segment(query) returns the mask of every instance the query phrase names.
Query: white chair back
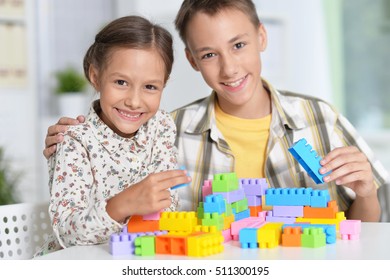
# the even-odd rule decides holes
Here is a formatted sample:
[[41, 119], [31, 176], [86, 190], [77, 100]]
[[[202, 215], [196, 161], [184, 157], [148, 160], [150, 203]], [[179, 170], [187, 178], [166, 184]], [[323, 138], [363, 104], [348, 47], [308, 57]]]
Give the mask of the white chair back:
[[9, 259], [31, 259], [36, 251], [44, 242], [50, 233], [52, 233], [52, 229], [48, 212], [48, 203], [31, 204], [29, 203], [22, 203], [18, 204], [0, 206], [0, 260]]

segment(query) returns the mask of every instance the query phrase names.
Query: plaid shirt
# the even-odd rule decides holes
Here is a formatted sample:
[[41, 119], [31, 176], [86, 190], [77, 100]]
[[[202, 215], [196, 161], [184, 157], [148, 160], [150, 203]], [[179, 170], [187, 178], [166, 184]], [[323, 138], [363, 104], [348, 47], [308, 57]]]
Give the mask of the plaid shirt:
[[[317, 185], [289, 152], [288, 148], [301, 138], [306, 138], [316, 152], [322, 157], [337, 147], [348, 146], [355, 146], [365, 153], [371, 163], [376, 186], [379, 187], [385, 183], [388, 176], [387, 172], [380, 162], [374, 158], [373, 153], [367, 144], [357, 133], [355, 129], [345, 117], [340, 114], [328, 103], [320, 99], [284, 91], [278, 91], [265, 81], [262, 82], [271, 96], [272, 104], [272, 120], [270, 126], [270, 133], [267, 147], [265, 169], [266, 178], [270, 187], [311, 187], [317, 189], [328, 189], [332, 200], [337, 200], [340, 211], [346, 211], [352, 203], [355, 196], [351, 189], [331, 183]], [[215, 174], [235, 171], [235, 159], [233, 154], [222, 134], [218, 129], [216, 124], [214, 108], [217, 93], [213, 92], [210, 96], [196, 101], [172, 112], [177, 128], [177, 138], [175, 143], [179, 151], [179, 163], [186, 167], [192, 178], [192, 187], [179, 189], [179, 210], [195, 210], [201, 198], [201, 190], [204, 180], [212, 179]]]

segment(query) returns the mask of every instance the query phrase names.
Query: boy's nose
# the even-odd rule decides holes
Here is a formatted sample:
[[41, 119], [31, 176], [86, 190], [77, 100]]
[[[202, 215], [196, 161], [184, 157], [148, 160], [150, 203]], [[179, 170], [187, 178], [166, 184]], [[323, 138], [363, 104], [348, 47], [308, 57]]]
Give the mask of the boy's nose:
[[224, 55], [221, 59], [221, 67], [220, 72], [221, 70], [221, 75], [225, 77], [232, 77], [238, 73], [238, 62], [236, 58], [234, 56], [230, 55]]

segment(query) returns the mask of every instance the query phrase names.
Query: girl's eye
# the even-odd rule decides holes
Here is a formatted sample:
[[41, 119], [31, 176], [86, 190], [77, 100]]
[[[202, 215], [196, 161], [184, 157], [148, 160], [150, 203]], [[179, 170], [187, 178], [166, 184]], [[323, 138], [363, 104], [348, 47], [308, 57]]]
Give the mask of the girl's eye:
[[127, 82], [123, 80], [118, 80], [115, 82], [119, 85], [123, 86], [127, 85]]
[[155, 90], [158, 88], [152, 85], [146, 85], [146, 87], [145, 85], [146, 89], [151, 90]]
[[206, 54], [201, 57], [202, 59], [206, 59], [214, 57], [216, 55], [213, 53], [208, 53]]
[[234, 45], [235, 50], [236, 49], [239, 49], [244, 47], [245, 45], [245, 44], [241, 42]]

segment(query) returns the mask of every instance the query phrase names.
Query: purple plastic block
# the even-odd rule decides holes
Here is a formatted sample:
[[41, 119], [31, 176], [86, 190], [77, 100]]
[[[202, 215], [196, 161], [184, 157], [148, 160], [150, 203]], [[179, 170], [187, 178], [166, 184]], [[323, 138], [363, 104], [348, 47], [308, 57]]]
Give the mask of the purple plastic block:
[[262, 201], [261, 196], [248, 195], [246, 196], [248, 201], [248, 206], [260, 206], [262, 205]]
[[330, 195], [328, 190], [327, 189], [325, 190], [313, 190], [312, 192], [310, 205], [311, 207], [326, 208], [328, 203], [330, 200]]
[[127, 234], [123, 233], [119, 234], [113, 234], [110, 236], [109, 247], [110, 254], [115, 256], [124, 255], [129, 255], [133, 254], [135, 249], [134, 244], [134, 239], [131, 239], [131, 236]]
[[273, 216], [273, 211], [267, 211], [266, 220], [266, 222], [276, 222], [291, 223], [295, 223], [296, 219], [297, 218], [289, 217], [277, 217]]
[[268, 184], [265, 178], [243, 178], [239, 180], [239, 183], [244, 190], [244, 191], [247, 196], [250, 195], [261, 196], [265, 194], [265, 190], [268, 188]]
[[271, 206], [279, 205], [280, 206], [310, 206], [311, 198], [312, 188], [270, 188], [266, 190], [265, 201], [266, 205]]
[[245, 193], [243, 189], [241, 189], [243, 188], [228, 192], [214, 192], [214, 194], [218, 194], [222, 195], [225, 199], [227, 203], [231, 204], [231, 203], [239, 201], [246, 198]]
[[273, 216], [276, 217], [303, 217], [303, 206], [281, 206], [275, 205], [277, 206], [273, 206]]

